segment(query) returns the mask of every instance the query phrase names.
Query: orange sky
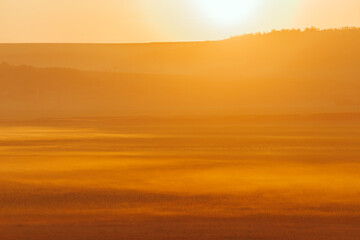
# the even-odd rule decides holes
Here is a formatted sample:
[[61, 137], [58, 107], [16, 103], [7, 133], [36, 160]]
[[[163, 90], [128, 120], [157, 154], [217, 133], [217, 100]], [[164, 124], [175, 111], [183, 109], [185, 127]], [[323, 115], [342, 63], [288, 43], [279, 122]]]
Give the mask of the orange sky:
[[309, 26], [316, 26], [321, 28], [351, 26], [360, 26], [360, 0], [354, 0], [216, 0], [79, 0], [0, 0], [0, 42], [137, 42], [209, 40], [226, 38], [233, 35], [284, 28], [303, 28]]

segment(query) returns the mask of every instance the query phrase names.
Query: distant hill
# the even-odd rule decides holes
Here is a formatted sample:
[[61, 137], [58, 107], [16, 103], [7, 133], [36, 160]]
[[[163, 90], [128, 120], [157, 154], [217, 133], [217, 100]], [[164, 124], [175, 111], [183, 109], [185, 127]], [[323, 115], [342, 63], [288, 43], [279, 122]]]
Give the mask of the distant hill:
[[348, 29], [319, 31], [312, 28], [306, 31], [288, 30], [263, 34], [247, 35], [216, 42], [132, 44], [0, 44], [0, 61], [9, 62], [0, 65], [0, 118], [75, 117], [85, 116], [90, 117], [100, 116], [178, 114], [200, 115], [205, 114], [274, 114], [344, 112], [360, 112], [360, 29]]
[[333, 72], [326, 76], [309, 73], [307, 77], [287, 74], [275, 76], [233, 79], [196, 75], [166, 75], [144, 74], [128, 74], [108, 72], [94, 72], [55, 68], [37, 68], [26, 66], [20, 66], [16, 67], [5, 64], [0, 64], [0, 118], [32, 118], [55, 117], [93, 117], [135, 115], [196, 115], [219, 114], [241, 115], [246, 114], [282, 114], [305, 113], [342, 112], [355, 112], [360, 110], [360, 79], [344, 73]]
[[342, 71], [354, 71], [360, 67], [360, 28], [346, 28], [342, 29], [324, 30], [309, 29], [305, 31], [293, 30], [274, 31], [269, 33], [244, 35], [221, 41], [203, 42], [171, 43], [127, 44], [0, 44], [0, 62], [6, 62], [11, 64], [20, 65], [24, 64], [39, 67], [59, 67], [72, 68], [90, 71], [108, 71], [161, 74], [214, 74], [235, 76], [262, 75], [287, 71], [302, 71], [310, 70], [316, 73], [330, 69]]

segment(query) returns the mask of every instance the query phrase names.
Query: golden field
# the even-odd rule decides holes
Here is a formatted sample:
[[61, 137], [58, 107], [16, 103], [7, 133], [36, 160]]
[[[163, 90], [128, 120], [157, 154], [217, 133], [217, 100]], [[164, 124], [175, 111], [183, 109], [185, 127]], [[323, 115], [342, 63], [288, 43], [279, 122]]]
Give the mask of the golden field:
[[292, 239], [358, 239], [360, 219], [360, 177], [358, 173], [360, 166], [360, 127], [358, 114], [320, 114], [311, 115], [147, 117], [47, 119], [32, 121], [5, 121], [1, 122], [0, 153], [1, 162], [0, 179], [0, 236], [2, 240], [21, 239], [82, 239]]

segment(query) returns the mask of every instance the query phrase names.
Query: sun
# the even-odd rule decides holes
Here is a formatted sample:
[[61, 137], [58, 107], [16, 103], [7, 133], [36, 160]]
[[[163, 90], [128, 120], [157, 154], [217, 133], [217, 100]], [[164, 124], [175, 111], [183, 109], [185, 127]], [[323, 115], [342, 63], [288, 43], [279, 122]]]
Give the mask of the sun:
[[229, 25], [236, 24], [240, 22], [245, 21], [254, 15], [255, 11], [259, 4], [259, 0], [197, 0], [198, 7], [202, 14], [206, 19], [211, 21], [214, 23], [224, 25]]

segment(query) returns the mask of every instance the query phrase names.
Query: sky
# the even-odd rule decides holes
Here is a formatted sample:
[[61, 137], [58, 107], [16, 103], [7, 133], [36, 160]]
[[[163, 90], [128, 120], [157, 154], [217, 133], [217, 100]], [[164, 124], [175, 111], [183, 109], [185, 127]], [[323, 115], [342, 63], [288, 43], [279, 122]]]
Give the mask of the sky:
[[267, 32], [273, 29], [292, 28], [304, 28], [312, 26], [323, 28], [328, 28], [348, 26], [360, 26], [360, 0], [216, 0], [77, 0], [0, 0], [0, 42], [5, 43], [32, 42], [72, 42], [95, 43], [126, 43], [149, 42], [195, 41], [223, 39], [232, 36], [255, 32]]

